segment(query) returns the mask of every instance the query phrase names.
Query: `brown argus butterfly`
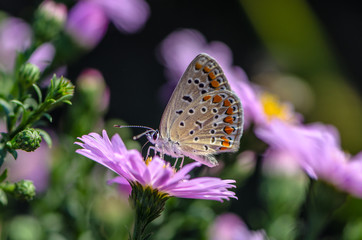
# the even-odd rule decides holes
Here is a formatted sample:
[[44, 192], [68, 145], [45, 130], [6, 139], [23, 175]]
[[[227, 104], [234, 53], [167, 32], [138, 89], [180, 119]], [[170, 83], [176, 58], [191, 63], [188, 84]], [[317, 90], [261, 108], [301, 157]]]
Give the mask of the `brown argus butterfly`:
[[135, 138], [146, 135], [148, 140], [155, 145], [148, 148], [148, 156], [151, 149], [161, 154], [161, 158], [166, 154], [176, 158], [187, 156], [208, 166], [213, 167], [219, 164], [213, 155], [224, 152], [234, 152], [238, 150], [243, 130], [243, 109], [240, 100], [232, 90], [219, 64], [213, 58], [208, 55], [203, 53], [198, 55], [189, 65], [177, 85], [168, 103], [161, 119], [160, 130], [149, 129]]

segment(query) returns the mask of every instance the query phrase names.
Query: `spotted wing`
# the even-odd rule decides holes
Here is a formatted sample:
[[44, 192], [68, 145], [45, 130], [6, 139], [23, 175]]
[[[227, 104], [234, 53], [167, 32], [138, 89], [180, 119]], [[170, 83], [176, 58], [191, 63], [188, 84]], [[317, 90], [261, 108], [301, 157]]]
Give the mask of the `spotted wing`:
[[160, 135], [164, 138], [170, 138], [170, 130], [176, 119], [180, 117], [188, 107], [194, 103], [201, 95], [220, 90], [231, 90], [226, 78], [219, 64], [213, 58], [208, 55], [203, 53], [198, 55], [190, 64], [179, 81], [167, 105], [162, 117], [160, 124]]
[[243, 109], [240, 100], [232, 91], [226, 90], [218, 90], [212, 92], [206, 93], [200, 96], [191, 104], [184, 111], [174, 122], [171, 126], [170, 136], [171, 140], [179, 143], [184, 155], [188, 156], [196, 160], [207, 161], [212, 161], [208, 163], [212, 165], [215, 160], [212, 155], [223, 152], [233, 152], [238, 151], [243, 129]]

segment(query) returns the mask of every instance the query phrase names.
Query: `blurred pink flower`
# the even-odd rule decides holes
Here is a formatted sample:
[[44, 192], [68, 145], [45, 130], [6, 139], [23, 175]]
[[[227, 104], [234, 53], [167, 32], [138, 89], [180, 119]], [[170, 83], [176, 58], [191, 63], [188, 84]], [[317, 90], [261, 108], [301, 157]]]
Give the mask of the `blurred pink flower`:
[[146, 1], [142, 0], [87, 0], [89, 1], [98, 4], [109, 18], [115, 25], [119, 30], [125, 33], [133, 33], [139, 31], [144, 25], [149, 17], [150, 13], [150, 9]]
[[105, 34], [108, 26], [109, 21], [104, 12], [97, 4], [90, 2], [81, 1], [74, 6], [70, 11], [68, 17], [66, 28], [67, 33], [83, 48], [90, 49], [96, 46], [101, 40]]
[[332, 126], [318, 124], [314, 124], [303, 126], [292, 125], [274, 119], [273, 123], [264, 128], [257, 129], [256, 133], [258, 137], [270, 145], [271, 149], [285, 151], [294, 157], [311, 178], [324, 180], [340, 189], [356, 196], [362, 198], [362, 152], [352, 157], [343, 152], [340, 146], [338, 131]]
[[22, 52], [30, 46], [32, 39], [32, 32], [30, 26], [22, 20], [17, 18], [10, 17], [0, 22], [0, 71], [10, 72], [13, 70], [15, 62], [17, 52]]
[[55, 50], [54, 46], [50, 43], [44, 43], [36, 49], [30, 57], [28, 61], [28, 62], [38, 66], [38, 67], [42, 73], [48, 65], [51, 64], [55, 54]]
[[120, 175], [112, 181], [123, 185], [123, 189], [130, 191], [125, 180], [129, 182], [136, 182], [144, 186], [147, 186], [172, 196], [184, 198], [203, 199], [221, 201], [236, 197], [234, 192], [227, 190], [234, 187], [235, 180], [222, 180], [218, 178], [210, 177], [202, 177], [191, 179], [189, 173], [193, 168], [202, 165], [196, 162], [186, 165], [177, 171], [162, 159], [157, 156], [150, 160], [144, 161], [140, 153], [136, 150], [127, 150], [122, 140], [118, 134], [114, 135], [110, 141], [105, 130], [103, 130], [103, 137], [95, 133], [90, 133], [79, 138], [82, 142], [75, 142], [83, 148], [75, 151], [105, 166]]
[[227, 213], [221, 215], [216, 218], [214, 222], [209, 231], [209, 240], [262, 240], [267, 239], [266, 235], [263, 230], [253, 231], [249, 230], [245, 223], [235, 214], [231, 213]]
[[84, 0], [78, 2], [70, 11], [68, 21], [66, 27], [67, 32], [75, 39], [75, 41], [83, 47], [89, 49], [95, 47], [101, 40], [105, 34], [110, 20], [114, 23], [117, 28], [123, 32], [128, 33], [133, 33], [141, 29], [147, 20], [150, 14], [149, 5], [143, 0]]
[[232, 52], [228, 46], [222, 42], [216, 41], [208, 43], [203, 35], [198, 31], [191, 29], [184, 29], [173, 32], [164, 39], [159, 48], [159, 55], [161, 63], [165, 66], [165, 74], [168, 79], [168, 83], [162, 87], [161, 92], [162, 100], [167, 101], [189, 63], [193, 60], [194, 57], [203, 52], [204, 52], [215, 58], [222, 68], [230, 84], [232, 89], [239, 97], [242, 103], [244, 110], [244, 116], [246, 127], [259, 116], [262, 111], [262, 107], [260, 102], [257, 97], [254, 87], [249, 81], [245, 73], [240, 67], [232, 65], [233, 59]]

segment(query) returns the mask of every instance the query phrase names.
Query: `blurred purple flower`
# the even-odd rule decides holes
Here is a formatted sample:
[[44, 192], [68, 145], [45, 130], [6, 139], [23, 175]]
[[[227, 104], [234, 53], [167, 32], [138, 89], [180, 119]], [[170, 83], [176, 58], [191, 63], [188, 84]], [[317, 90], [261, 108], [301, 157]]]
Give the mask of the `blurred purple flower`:
[[276, 150], [285, 151], [296, 159], [300, 165], [307, 173], [311, 178], [324, 180], [342, 190], [350, 193], [358, 197], [362, 198], [362, 152], [355, 157], [351, 157], [343, 152], [340, 147], [338, 131], [334, 127], [320, 124], [313, 124], [305, 126], [298, 126], [289, 124], [275, 119], [272, 124], [270, 124], [266, 127], [257, 129], [256, 133], [258, 137], [270, 145], [272, 150]]
[[262, 107], [260, 102], [257, 97], [254, 87], [249, 81], [245, 73], [240, 67], [232, 65], [232, 53], [229, 47], [224, 43], [216, 41], [208, 43], [201, 33], [192, 29], [183, 29], [172, 33], [166, 37], [161, 44], [159, 50], [159, 54], [160, 60], [165, 67], [165, 74], [168, 79], [168, 83], [162, 87], [161, 92], [162, 99], [165, 103], [170, 97], [172, 92], [189, 63], [193, 60], [194, 57], [203, 52], [207, 53], [217, 60], [221, 66], [230, 84], [232, 89], [239, 97], [243, 105], [245, 121], [246, 127], [259, 116], [262, 111]]
[[109, 18], [115, 25], [119, 30], [125, 33], [132, 33], [136, 32], [142, 28], [147, 20], [150, 14], [150, 9], [147, 3], [143, 0], [87, 0], [98, 4]]
[[255, 231], [250, 231], [244, 222], [236, 215], [232, 213], [227, 213], [221, 215], [216, 218], [214, 222], [209, 231], [209, 240], [221, 240], [219, 239], [226, 240], [262, 240], [267, 239], [266, 235], [263, 230]]
[[71, 37], [82, 47], [89, 49], [93, 48], [98, 44], [105, 34], [108, 26], [109, 21], [104, 12], [96, 3], [82, 1], [78, 3], [70, 10], [66, 26], [66, 30]]
[[76, 152], [85, 156], [105, 166], [120, 175], [112, 181], [122, 184], [124, 189], [130, 189], [127, 185], [125, 179], [129, 182], [136, 182], [144, 186], [147, 186], [172, 196], [184, 198], [202, 199], [222, 201], [225, 199], [236, 198], [235, 193], [227, 189], [235, 187], [234, 180], [222, 180], [218, 178], [210, 177], [203, 177], [191, 179], [188, 173], [194, 168], [202, 164], [196, 162], [186, 165], [181, 170], [177, 171], [164, 161], [157, 156], [150, 160], [144, 161], [140, 153], [136, 150], [127, 150], [122, 140], [118, 134], [114, 135], [110, 141], [105, 130], [103, 130], [103, 137], [95, 133], [91, 133], [80, 138], [83, 143], [75, 142], [84, 149], [78, 149]]
[[36, 49], [30, 57], [28, 61], [28, 62], [33, 64], [37, 66], [41, 72], [43, 72], [47, 66], [51, 63], [53, 59], [55, 54], [55, 50], [54, 46], [50, 43], [44, 43]]
[[150, 12], [148, 4], [142, 0], [85, 0], [83, 1], [79, 1], [70, 11], [66, 28], [68, 33], [75, 39], [75, 41], [83, 47], [89, 49], [94, 47], [98, 44], [105, 34], [110, 20], [114, 23], [117, 28], [123, 32], [128, 33], [134, 33], [142, 28], [149, 16]]
[[30, 46], [32, 39], [32, 34], [30, 26], [26, 23], [20, 19], [11, 17], [0, 22], [0, 71], [10, 72], [13, 70], [15, 62], [17, 52], [22, 52]]

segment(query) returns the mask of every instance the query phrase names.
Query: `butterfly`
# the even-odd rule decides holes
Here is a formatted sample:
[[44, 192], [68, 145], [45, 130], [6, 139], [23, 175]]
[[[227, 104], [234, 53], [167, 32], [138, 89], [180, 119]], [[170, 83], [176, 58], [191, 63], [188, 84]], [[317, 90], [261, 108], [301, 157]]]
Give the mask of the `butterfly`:
[[161, 119], [159, 130], [155, 130], [150, 128], [145, 132], [135, 137], [136, 138], [145, 135], [154, 146], [149, 147], [147, 155], [148, 157], [151, 149], [160, 153], [162, 159], [165, 154], [177, 159], [182, 158], [181, 168], [185, 156], [200, 162], [210, 167], [218, 166], [218, 163], [214, 155], [225, 152], [234, 152], [238, 150], [243, 130], [243, 110], [241, 102], [237, 95], [232, 91], [224, 73], [220, 66], [215, 59], [204, 53], [195, 57], [189, 65], [179, 81], [165, 109]]

